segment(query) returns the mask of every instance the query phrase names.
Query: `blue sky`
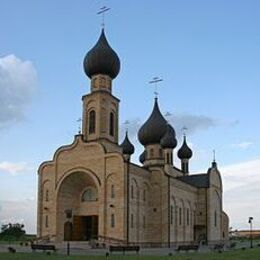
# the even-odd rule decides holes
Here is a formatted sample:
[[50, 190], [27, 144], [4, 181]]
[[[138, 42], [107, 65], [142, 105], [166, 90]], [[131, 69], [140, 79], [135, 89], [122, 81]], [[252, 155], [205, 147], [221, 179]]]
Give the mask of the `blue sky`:
[[120, 98], [120, 125], [126, 120], [130, 121], [130, 136], [136, 147], [135, 161], [143, 149], [136, 140], [136, 131], [149, 115], [153, 105], [153, 89], [147, 82], [155, 76], [163, 77], [163, 81], [159, 87], [159, 102], [162, 113], [169, 111], [172, 115], [171, 122], [178, 134], [184, 125], [188, 127], [188, 140], [194, 151], [194, 157], [191, 161], [191, 170], [195, 172], [206, 171], [212, 159], [212, 150], [216, 149], [217, 160], [224, 180], [225, 209], [231, 217], [231, 225], [235, 228], [247, 228], [247, 216], [254, 215], [256, 227], [260, 228], [260, 210], [254, 208], [252, 202], [260, 196], [258, 189], [260, 182], [260, 126], [259, 119], [260, 104], [259, 99], [260, 71], [260, 2], [256, 0], [181, 1], [84, 1], [66, 1], [2, 0], [0, 6], [0, 26], [1, 30], [0, 59], [0, 184], [0, 221], [17, 220], [24, 221], [29, 232], [35, 232], [36, 199], [37, 185], [37, 167], [42, 161], [51, 159], [56, 149], [63, 144], [71, 143], [78, 127], [77, 120], [81, 115], [81, 96], [89, 92], [89, 79], [83, 74], [82, 63], [85, 54], [96, 42], [100, 33], [101, 18], [95, 14], [103, 4], [112, 8], [106, 16], [106, 35], [111, 45], [117, 52], [121, 60], [121, 72], [113, 84], [113, 94]]

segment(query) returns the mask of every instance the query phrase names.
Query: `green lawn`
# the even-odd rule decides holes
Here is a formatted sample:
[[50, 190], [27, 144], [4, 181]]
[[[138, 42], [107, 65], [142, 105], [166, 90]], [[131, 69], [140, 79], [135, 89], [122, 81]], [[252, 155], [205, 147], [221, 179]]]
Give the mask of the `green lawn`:
[[107, 258], [104, 256], [71, 256], [69, 257], [61, 255], [56, 255], [54, 254], [49, 256], [43, 253], [17, 253], [13, 254], [9, 253], [0, 253], [0, 260], [34, 260], [53, 259], [83, 260], [100, 260], [98, 259], [119, 260], [123, 259], [128, 260], [133, 260], [137, 259], [142, 260], [150, 260], [148, 259], [157, 260], [172, 260], [230, 260], [260, 260], [260, 248], [254, 248], [256, 249], [237, 250], [230, 252], [219, 253], [203, 254], [198, 253], [186, 254], [182, 254], [170, 256], [141, 256], [129, 255], [125, 256], [121, 255], [110, 256]]

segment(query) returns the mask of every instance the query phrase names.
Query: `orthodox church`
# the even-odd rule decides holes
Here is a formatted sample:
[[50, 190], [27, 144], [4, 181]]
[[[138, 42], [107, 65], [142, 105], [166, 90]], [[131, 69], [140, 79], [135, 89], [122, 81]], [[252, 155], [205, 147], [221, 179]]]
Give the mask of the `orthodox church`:
[[82, 97], [83, 108], [82, 117], [82, 133], [76, 135], [72, 144], [62, 146], [56, 150], [52, 159], [41, 164], [38, 171], [38, 199], [37, 234], [39, 238], [47, 238], [51, 241], [86, 241], [94, 239], [109, 243], [132, 244], [138, 244], [144, 246], [172, 246], [180, 244], [197, 244], [203, 242], [209, 244], [224, 242], [228, 237], [228, 217], [223, 210], [223, 193], [221, 176], [215, 160], [206, 173], [194, 174], [189, 173], [189, 162], [193, 154], [184, 135], [182, 145], [176, 154], [181, 162], [181, 168], [174, 167], [173, 152], [177, 145], [177, 141], [174, 127], [168, 123], [160, 111], [157, 98], [155, 98], [151, 115], [138, 131], [138, 139], [145, 149], [140, 156], [140, 165], [133, 163], [131, 157], [135, 150], [126, 132], [124, 140], [120, 145], [118, 141], [119, 125], [119, 99], [113, 95], [112, 83], [120, 71], [120, 60], [117, 53], [110, 47], [103, 28], [101, 34], [96, 44], [86, 55], [83, 62], [84, 70], [90, 81], [90, 93]]

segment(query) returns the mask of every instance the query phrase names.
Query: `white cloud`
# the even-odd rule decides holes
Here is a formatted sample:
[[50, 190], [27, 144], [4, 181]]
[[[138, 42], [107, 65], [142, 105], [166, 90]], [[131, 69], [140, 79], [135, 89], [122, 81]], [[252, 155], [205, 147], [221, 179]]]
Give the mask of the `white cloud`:
[[[214, 119], [203, 115], [181, 114], [178, 114], [168, 117], [168, 119], [176, 131], [177, 136], [180, 136], [182, 133], [182, 129], [184, 126], [188, 128], [189, 133], [197, 132], [198, 131], [207, 129], [211, 127], [217, 126], [219, 123]], [[144, 124], [147, 119], [146, 119], [142, 122], [139, 118], [135, 118], [131, 120], [129, 120], [129, 124], [127, 126], [123, 124], [121, 126], [120, 137], [121, 141], [124, 137], [126, 128], [128, 129], [128, 133], [130, 138], [134, 140], [137, 140], [137, 135], [138, 131], [143, 124]]]
[[175, 129], [179, 137], [182, 133], [182, 128], [185, 127], [188, 129], [189, 133], [193, 133], [202, 130], [217, 126], [219, 123], [213, 118], [203, 115], [182, 114], [181, 114], [176, 114], [172, 116], [171, 116], [169, 120], [172, 125]]
[[25, 112], [27, 107], [30, 102], [35, 91], [37, 86], [37, 73], [31, 61], [23, 61], [14, 55], [12, 54], [7, 56], [0, 58], [0, 117], [0, 128], [5, 127], [11, 124], [11, 123], [19, 121], [25, 118]]
[[231, 146], [235, 148], [247, 149], [248, 148], [253, 145], [253, 142], [243, 142], [239, 143], [233, 144]]
[[23, 162], [16, 162], [18, 163], [5, 161], [4, 162], [0, 162], [0, 173], [2, 172], [7, 173], [14, 176], [19, 174], [26, 173], [33, 170], [33, 167], [28, 164], [29, 163]]
[[220, 168], [221, 174], [223, 179], [224, 191], [224, 207], [229, 215], [231, 221], [230, 225], [236, 229], [239, 228], [248, 228], [248, 217], [253, 215], [254, 219], [255, 228], [260, 229], [260, 209], [258, 206], [258, 202], [260, 198], [260, 159], [256, 159], [254, 160], [248, 161], [232, 165], [225, 166]]

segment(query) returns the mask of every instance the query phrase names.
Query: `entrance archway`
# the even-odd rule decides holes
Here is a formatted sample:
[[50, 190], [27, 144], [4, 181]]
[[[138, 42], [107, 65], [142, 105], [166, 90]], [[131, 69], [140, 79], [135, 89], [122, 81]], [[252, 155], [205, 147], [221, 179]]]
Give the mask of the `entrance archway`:
[[[57, 199], [57, 237], [59, 240], [63, 240], [85, 241], [97, 238], [98, 237], [99, 205], [99, 183], [94, 174], [86, 172], [78, 171], [69, 174], [62, 180], [58, 190]], [[72, 209], [72, 217], [69, 222], [66, 218], [65, 210]]]

